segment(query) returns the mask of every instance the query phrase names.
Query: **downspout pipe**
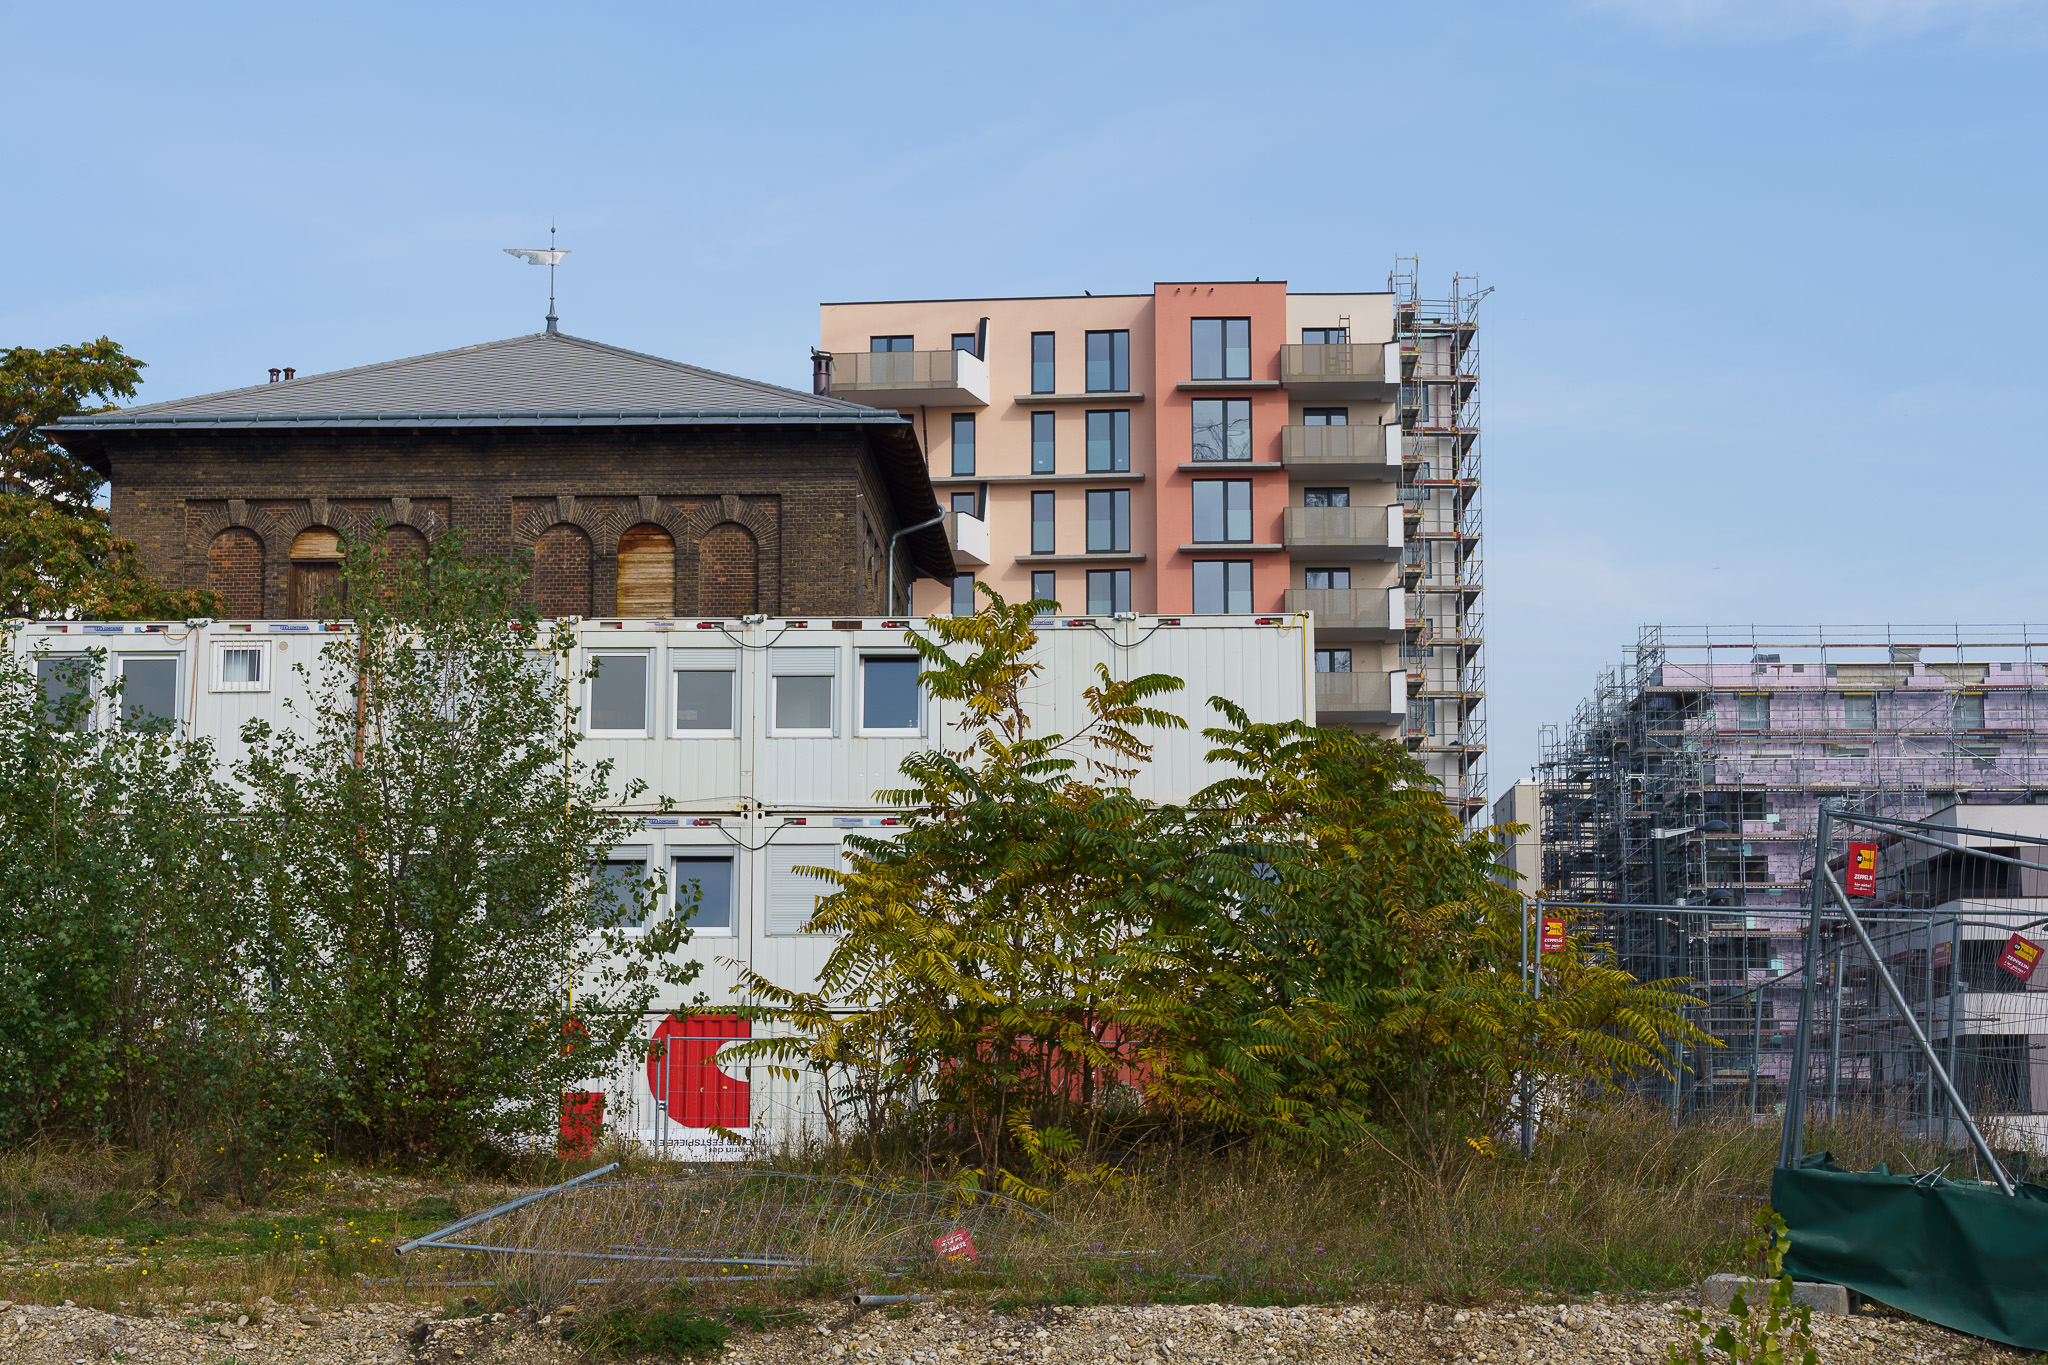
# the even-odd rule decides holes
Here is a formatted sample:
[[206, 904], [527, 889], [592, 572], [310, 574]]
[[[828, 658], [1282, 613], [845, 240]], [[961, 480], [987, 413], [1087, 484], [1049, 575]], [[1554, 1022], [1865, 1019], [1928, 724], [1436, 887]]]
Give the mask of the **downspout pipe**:
[[[888, 587], [884, 612], [894, 614], [894, 587], [896, 579], [896, 563], [895, 556], [898, 542], [905, 535], [938, 525], [944, 521], [947, 514], [942, 511], [939, 515], [925, 521], [900, 529], [891, 536], [888, 547]], [[912, 581], [917, 577], [913, 572]]]

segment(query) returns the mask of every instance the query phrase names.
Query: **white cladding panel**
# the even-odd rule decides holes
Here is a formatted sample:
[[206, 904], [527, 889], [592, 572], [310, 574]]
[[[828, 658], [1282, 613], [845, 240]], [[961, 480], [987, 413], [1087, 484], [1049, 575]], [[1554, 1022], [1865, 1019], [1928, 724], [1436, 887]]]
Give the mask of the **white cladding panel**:
[[[919, 749], [958, 745], [957, 707], [924, 700], [919, 734], [863, 735], [859, 727], [859, 660], [866, 654], [906, 654], [902, 629], [831, 630], [823, 621], [808, 623], [802, 645], [790, 644], [791, 622], [767, 622], [733, 631], [581, 624], [569, 666], [581, 672], [592, 649], [645, 654], [649, 672], [649, 733], [643, 738], [586, 738], [578, 750], [585, 761], [612, 760], [619, 792], [637, 779], [648, 789], [620, 811], [642, 814], [645, 826], [626, 840], [667, 883], [674, 857], [732, 858], [731, 931], [699, 933], [683, 951], [704, 965], [698, 981], [657, 1005], [680, 1008], [701, 990], [714, 1005], [733, 1002], [743, 966], [787, 988], [809, 988], [832, 950], [832, 937], [795, 932], [829, 882], [794, 874], [795, 866], [843, 864], [841, 841], [850, 831], [885, 838], [896, 817], [874, 794], [902, 784], [901, 761]], [[1158, 671], [1181, 678], [1185, 687], [1152, 703], [1189, 721], [1187, 730], [1148, 732], [1155, 760], [1139, 781], [1143, 795], [1181, 802], [1227, 773], [1206, 761], [1202, 729], [1218, 720], [1207, 699], [1226, 695], [1260, 721], [1313, 720], [1313, 679], [1305, 615], [1145, 619], [1052, 618], [1041, 623], [1039, 652], [1045, 666], [1025, 696], [1039, 733], [1074, 733], [1087, 722], [1081, 691], [1097, 681], [1097, 664], [1120, 680]], [[8, 644], [19, 654], [105, 651], [114, 670], [130, 655], [176, 658], [178, 723], [211, 742], [227, 764], [243, 757], [242, 726], [255, 719], [285, 728], [310, 715], [323, 644], [345, 645], [346, 633], [302, 621], [200, 624], [31, 624], [11, 632]], [[734, 670], [733, 730], [710, 738], [677, 727], [673, 677], [677, 668]], [[773, 679], [792, 672], [833, 678], [830, 736], [779, 736], [771, 727]], [[249, 684], [244, 660], [226, 680], [216, 652], [221, 647], [263, 647], [263, 678]], [[104, 707], [95, 723], [115, 723]]]

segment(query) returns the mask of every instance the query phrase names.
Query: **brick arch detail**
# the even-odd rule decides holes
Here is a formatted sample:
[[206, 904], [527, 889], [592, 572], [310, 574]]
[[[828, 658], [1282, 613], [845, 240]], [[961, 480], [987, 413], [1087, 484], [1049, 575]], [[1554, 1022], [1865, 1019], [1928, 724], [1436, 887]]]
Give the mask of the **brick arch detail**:
[[220, 599], [223, 610], [229, 618], [246, 619], [262, 618], [264, 611], [264, 542], [254, 531], [242, 526], [226, 525], [208, 537], [208, 586]]
[[595, 586], [593, 541], [587, 529], [573, 522], [559, 521], [542, 528], [533, 540], [534, 561], [531, 588], [537, 609], [545, 616], [592, 616]]
[[694, 604], [692, 609], [707, 615], [712, 614], [704, 599], [700, 568], [700, 548], [703, 537], [715, 527], [729, 522], [747, 531], [754, 541], [756, 582], [755, 611], [774, 616], [782, 611], [781, 538], [777, 504], [770, 500], [748, 500], [729, 494], [698, 504], [686, 514], [678, 541], [679, 610], [684, 600]]
[[714, 616], [742, 616], [760, 611], [762, 604], [759, 543], [751, 531], [736, 521], [722, 521], [712, 526], [698, 542], [698, 602], [701, 613]]

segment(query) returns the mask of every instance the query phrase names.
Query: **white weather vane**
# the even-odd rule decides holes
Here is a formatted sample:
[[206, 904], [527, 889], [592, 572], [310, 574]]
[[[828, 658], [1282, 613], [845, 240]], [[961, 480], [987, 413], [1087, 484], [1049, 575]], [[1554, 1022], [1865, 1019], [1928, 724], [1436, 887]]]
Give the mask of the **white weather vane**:
[[571, 251], [567, 249], [560, 249], [554, 246], [556, 229], [552, 223], [550, 229], [550, 246], [546, 248], [504, 248], [505, 253], [522, 259], [529, 265], [546, 265], [550, 271], [548, 312], [546, 318], [546, 332], [555, 335], [558, 330], [558, 320], [555, 309], [555, 269]]

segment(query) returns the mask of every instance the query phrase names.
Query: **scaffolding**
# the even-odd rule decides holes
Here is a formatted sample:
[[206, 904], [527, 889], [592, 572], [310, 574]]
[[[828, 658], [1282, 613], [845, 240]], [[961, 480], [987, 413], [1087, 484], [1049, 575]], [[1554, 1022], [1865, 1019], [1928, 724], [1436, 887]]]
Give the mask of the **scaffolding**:
[[1397, 412], [1402, 431], [1401, 502], [1405, 545], [1400, 575], [1407, 609], [1402, 654], [1408, 689], [1406, 741], [1441, 784], [1444, 795], [1469, 823], [1487, 810], [1481, 488], [1480, 351], [1475, 310], [1487, 293], [1472, 276], [1453, 276], [1448, 298], [1421, 298], [1417, 257], [1398, 257], [1390, 279], [1401, 368]]
[[1543, 896], [1559, 903], [1670, 908], [1588, 913], [1581, 920], [1614, 947], [1618, 963], [1640, 979], [1691, 978], [1703, 986], [1712, 1033], [1755, 1038], [1750, 1055], [1789, 1028], [1789, 988], [1775, 983], [1798, 968], [1820, 803], [1865, 816], [1918, 819], [1941, 807], [2047, 803], [2048, 630], [2038, 626], [1650, 627], [1618, 666], [1603, 671], [1567, 727], [1545, 726], [1538, 736]]

